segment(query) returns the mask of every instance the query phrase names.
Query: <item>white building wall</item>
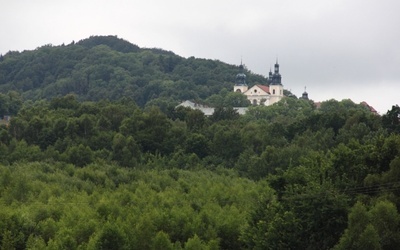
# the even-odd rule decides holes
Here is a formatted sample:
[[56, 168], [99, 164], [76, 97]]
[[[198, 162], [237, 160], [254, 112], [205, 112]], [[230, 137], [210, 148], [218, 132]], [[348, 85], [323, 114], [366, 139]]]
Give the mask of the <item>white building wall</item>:
[[244, 86], [242, 85], [236, 86], [235, 84], [234, 88], [234, 92], [239, 92], [243, 93], [247, 91], [248, 90], [248, 86]]
[[280, 101], [283, 97], [283, 86], [281, 85], [271, 85], [270, 87], [270, 91], [271, 95], [270, 96], [270, 100], [269, 105], [271, 105], [275, 103]]
[[262, 89], [256, 85], [252, 87], [249, 90], [244, 93], [252, 105], [261, 105], [268, 106], [270, 102], [270, 95]]

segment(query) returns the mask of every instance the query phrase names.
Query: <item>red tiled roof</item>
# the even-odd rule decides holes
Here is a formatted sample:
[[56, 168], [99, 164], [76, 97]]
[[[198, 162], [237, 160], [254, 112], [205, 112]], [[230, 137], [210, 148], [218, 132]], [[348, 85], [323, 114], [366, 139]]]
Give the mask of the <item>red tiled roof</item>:
[[361, 105], [367, 108], [373, 113], [378, 114], [378, 112], [371, 106], [366, 102], [364, 101], [360, 103]]
[[269, 93], [269, 86], [263, 85], [255, 85], [267, 93]]

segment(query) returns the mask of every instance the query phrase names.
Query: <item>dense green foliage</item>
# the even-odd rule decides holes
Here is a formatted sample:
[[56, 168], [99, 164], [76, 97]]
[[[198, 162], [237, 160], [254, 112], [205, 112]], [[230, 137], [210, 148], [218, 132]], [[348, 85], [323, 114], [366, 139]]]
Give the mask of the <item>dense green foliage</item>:
[[[156, 246], [160, 244], [170, 246], [170, 249], [184, 246], [197, 238], [202, 247], [215, 245], [228, 249], [237, 248], [241, 245], [238, 239], [241, 231], [246, 223], [246, 212], [257, 198], [258, 189], [256, 184], [249, 180], [236, 176], [233, 171], [221, 170], [214, 173], [207, 170], [190, 171], [186, 170], [149, 170], [145, 171], [123, 168], [113, 165], [91, 164], [83, 168], [77, 168], [71, 164], [37, 163], [15, 164], [11, 167], [0, 166], [1, 180], [0, 190], [1, 196], [0, 226], [3, 231], [0, 237], [3, 246], [7, 244], [18, 249], [28, 248], [33, 249], [115, 249], [165, 249]], [[229, 193], [234, 190], [234, 194]]]
[[118, 101], [79, 102], [73, 94], [47, 101], [27, 102], [12, 119], [9, 125], [0, 127], [0, 203], [2, 207], [0, 215], [0, 242], [4, 249], [194, 249], [331, 249], [360, 249], [367, 245], [377, 249], [392, 249], [400, 240], [398, 208], [400, 204], [398, 196], [400, 157], [400, 134], [394, 133], [400, 125], [386, 122], [399, 107], [395, 107], [381, 118], [348, 100], [339, 102], [332, 100], [323, 103], [317, 111], [311, 102], [290, 97], [270, 107], [251, 107], [247, 115], [237, 116], [231, 108], [222, 108], [210, 118], [198, 111], [185, 108], [172, 109], [164, 113], [157, 107], [140, 108], [131, 100], [125, 98]]
[[[160, 49], [142, 49], [128, 42], [113, 36], [95, 36], [78, 42], [60, 46], [45, 45], [33, 51], [15, 52], [9, 52], [0, 58], [0, 92], [17, 91], [27, 100], [50, 99], [72, 93], [76, 94], [79, 100], [98, 101], [104, 99], [115, 100], [125, 97], [133, 98], [138, 105], [142, 107], [148, 103], [162, 105], [169, 101], [175, 104], [188, 99], [204, 100], [213, 95], [217, 95], [223, 99], [231, 90], [236, 75], [239, 71], [238, 66], [233, 66], [214, 60], [198, 59], [191, 57], [187, 59]], [[262, 76], [254, 74], [246, 70], [249, 84], [265, 83], [266, 79]], [[211, 97], [210, 103], [214, 104], [215, 98]], [[228, 97], [227, 102], [232, 99]]]
[[[0, 125], [0, 249], [396, 249], [400, 242], [400, 108], [395, 106], [381, 117], [348, 100], [323, 102], [318, 110], [310, 101], [289, 97], [269, 107], [250, 107], [246, 115], [238, 115], [232, 107], [239, 103], [246, 105], [242, 97], [229, 91], [236, 68], [216, 61], [180, 58], [172, 53], [154, 49], [142, 49], [114, 37], [94, 37], [66, 46], [46, 46], [30, 52], [11, 52], [0, 58], [0, 115], [12, 114], [11, 122]], [[175, 108], [175, 100], [197, 98], [217, 106], [214, 114], [208, 118], [200, 111], [181, 107]], [[249, 74], [250, 78], [262, 81], [262, 77]]]

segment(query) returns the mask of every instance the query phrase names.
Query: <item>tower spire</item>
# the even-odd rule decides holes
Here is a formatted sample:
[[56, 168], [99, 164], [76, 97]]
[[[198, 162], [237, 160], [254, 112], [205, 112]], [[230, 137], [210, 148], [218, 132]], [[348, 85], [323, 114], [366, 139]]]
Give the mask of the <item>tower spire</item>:
[[272, 79], [271, 84], [273, 85], [278, 84], [276, 85], [281, 85], [281, 76], [279, 72], [278, 56], [276, 59], [276, 62], [274, 66], [274, 72], [272, 76]]
[[276, 58], [276, 64], [274, 66], [274, 70], [275, 74], [279, 74], [279, 69], [278, 58]]
[[269, 86], [272, 82], [273, 75], [272, 70], [272, 65], [270, 65], [270, 68], [269, 73], [267, 79], [267, 83]]
[[242, 60], [242, 56], [241, 58], [241, 62], [239, 68], [239, 72], [236, 76], [236, 84], [234, 85], [239, 86], [247, 86], [246, 81], [246, 75], [244, 73], [244, 68]]
[[306, 91], [306, 85], [304, 88], [304, 91], [302, 95], [302, 99], [309, 100], [308, 95], [308, 93]]

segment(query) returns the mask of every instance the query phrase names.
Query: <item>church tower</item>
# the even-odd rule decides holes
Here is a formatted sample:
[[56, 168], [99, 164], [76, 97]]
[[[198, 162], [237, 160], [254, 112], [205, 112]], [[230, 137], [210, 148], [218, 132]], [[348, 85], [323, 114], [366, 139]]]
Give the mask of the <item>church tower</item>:
[[283, 98], [283, 86], [281, 82], [281, 78], [282, 78], [279, 72], [279, 67], [278, 60], [277, 58], [276, 63], [274, 66], [274, 73], [270, 72], [270, 76], [268, 80], [270, 87], [269, 85], [271, 97], [270, 98], [270, 103], [271, 105], [279, 101]]
[[241, 63], [239, 67], [239, 72], [236, 76], [234, 88], [234, 92], [238, 92], [243, 93], [247, 91], [248, 90], [248, 86], [246, 82], [246, 76], [244, 73], [244, 68], [242, 62]]
[[306, 88], [305, 86], [304, 91], [302, 95], [301, 99], [308, 100], [309, 100], [308, 95], [307, 91], [306, 93]]

